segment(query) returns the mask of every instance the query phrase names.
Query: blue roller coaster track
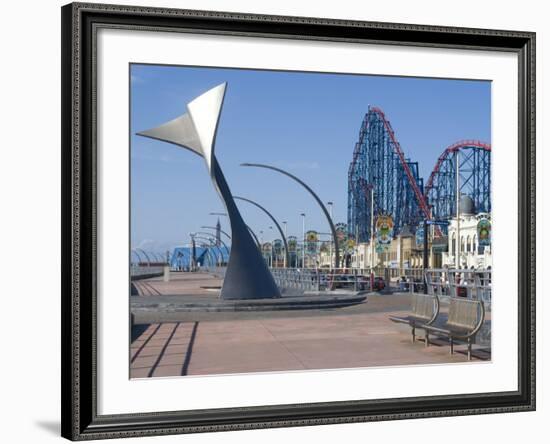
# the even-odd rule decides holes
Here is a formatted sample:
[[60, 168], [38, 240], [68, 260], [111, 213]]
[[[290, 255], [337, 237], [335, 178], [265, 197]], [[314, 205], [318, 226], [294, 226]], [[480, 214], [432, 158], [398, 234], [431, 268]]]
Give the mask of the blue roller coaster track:
[[473, 200], [475, 212], [479, 212], [491, 213], [491, 148], [489, 144], [473, 140], [467, 140], [458, 142], [446, 148], [439, 158], [428, 180], [425, 192], [427, 200], [432, 207], [432, 218], [440, 220], [448, 219], [456, 215], [456, 165], [458, 156], [460, 179], [459, 177], [460, 194], [469, 196]]
[[[359, 242], [368, 242], [371, 237], [371, 204], [374, 208], [374, 217], [381, 215], [391, 215], [394, 223], [394, 234], [398, 235], [406, 224], [413, 231], [423, 219], [447, 220], [456, 214], [456, 156], [459, 155], [460, 169], [460, 193], [468, 195], [473, 199], [476, 212], [491, 212], [490, 195], [490, 145], [477, 141], [464, 141], [458, 142], [444, 150], [428, 180], [426, 188], [419, 174], [418, 164], [406, 157], [389, 122], [381, 109], [370, 105], [360, 127], [359, 139], [355, 146], [348, 173], [348, 235]], [[370, 202], [373, 195], [375, 202]], [[442, 234], [438, 227], [437, 233]]]

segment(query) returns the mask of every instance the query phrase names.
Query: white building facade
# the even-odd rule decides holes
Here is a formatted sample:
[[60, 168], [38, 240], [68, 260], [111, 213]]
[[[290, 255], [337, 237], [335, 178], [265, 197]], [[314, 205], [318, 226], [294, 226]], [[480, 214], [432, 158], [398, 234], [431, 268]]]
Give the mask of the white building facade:
[[456, 217], [449, 220], [448, 233], [448, 251], [443, 253], [442, 261], [444, 267], [455, 268], [458, 266], [462, 268], [486, 269], [492, 266], [492, 253], [490, 245], [479, 246], [478, 224], [481, 219], [490, 219], [490, 214], [483, 213], [473, 214], [473, 205], [469, 197], [463, 196], [461, 203], [460, 223], [458, 225]]

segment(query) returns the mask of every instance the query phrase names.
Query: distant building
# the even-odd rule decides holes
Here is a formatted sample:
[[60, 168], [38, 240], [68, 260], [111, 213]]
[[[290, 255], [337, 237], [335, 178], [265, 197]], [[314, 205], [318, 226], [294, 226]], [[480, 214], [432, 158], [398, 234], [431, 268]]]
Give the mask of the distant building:
[[[371, 267], [386, 268], [423, 268], [424, 247], [423, 240], [417, 239], [415, 234], [411, 233], [409, 226], [405, 225], [400, 234], [393, 239], [387, 249], [381, 252], [374, 252], [369, 242], [361, 243], [351, 248], [342, 248], [340, 254], [344, 264], [344, 268], [370, 269]], [[482, 219], [490, 221], [490, 214], [486, 213], [476, 214], [472, 198], [464, 194], [460, 202], [460, 244], [459, 267], [463, 268], [486, 269], [492, 266], [492, 253], [490, 245], [480, 245], [478, 237], [478, 225]], [[428, 236], [428, 268], [455, 268], [458, 247], [457, 236], [457, 224], [456, 217], [450, 219], [445, 235], [442, 229], [440, 235], [435, 235], [435, 227], [430, 225]], [[330, 268], [334, 262], [334, 255], [327, 252], [320, 252], [320, 267]]]
[[417, 247], [415, 237], [405, 226], [402, 234], [393, 239], [387, 249], [382, 252], [374, 252], [374, 261], [370, 243], [361, 243], [355, 249], [351, 257], [351, 266], [361, 268], [381, 267], [388, 268], [418, 268], [422, 267], [423, 255], [423, 247]]
[[492, 254], [490, 245], [480, 246], [478, 236], [478, 224], [480, 220], [485, 218], [490, 219], [490, 215], [485, 213], [475, 214], [475, 210], [472, 199], [468, 196], [462, 196], [460, 204], [460, 239], [457, 243], [457, 221], [456, 217], [451, 219], [448, 228], [448, 250], [442, 256], [442, 265], [451, 268], [456, 268], [456, 256], [458, 253], [458, 248], [460, 245], [459, 262], [460, 268], [484, 268], [492, 267]]
[[[423, 255], [423, 246], [418, 246], [415, 237], [411, 232], [408, 226], [405, 226], [400, 235], [394, 238], [386, 251], [378, 253], [374, 252], [374, 261], [370, 243], [361, 243], [351, 248], [343, 246], [340, 255], [345, 264], [344, 268], [355, 268], [366, 269], [371, 268], [372, 264], [376, 267], [401, 268], [417, 268], [422, 267]], [[331, 257], [330, 253], [325, 251], [320, 253], [320, 267], [331, 267], [334, 262], [334, 252]]]

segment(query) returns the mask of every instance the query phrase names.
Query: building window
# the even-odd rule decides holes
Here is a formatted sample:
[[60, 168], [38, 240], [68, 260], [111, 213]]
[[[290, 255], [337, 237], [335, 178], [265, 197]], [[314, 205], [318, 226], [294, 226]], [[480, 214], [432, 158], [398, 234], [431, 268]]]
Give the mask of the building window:
[[453, 232], [452, 239], [452, 246], [451, 248], [453, 257], [456, 253], [456, 236]]
[[469, 235], [467, 236], [466, 247], [466, 251], [469, 253], [471, 250], [471, 242], [470, 242], [471, 240]]

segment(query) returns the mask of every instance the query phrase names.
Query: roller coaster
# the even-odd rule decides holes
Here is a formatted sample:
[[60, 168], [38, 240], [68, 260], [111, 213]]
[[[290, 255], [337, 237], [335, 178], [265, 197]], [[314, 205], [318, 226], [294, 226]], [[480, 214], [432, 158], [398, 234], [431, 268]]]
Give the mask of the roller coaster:
[[348, 172], [348, 235], [360, 242], [368, 242], [371, 237], [371, 212], [374, 211], [374, 217], [381, 215], [391, 215], [394, 223], [394, 234], [399, 234], [406, 225], [413, 231], [424, 219], [437, 220], [446, 220], [456, 215], [456, 156], [459, 156], [460, 186], [460, 193], [468, 195], [473, 199], [476, 212], [491, 212], [490, 187], [490, 162], [491, 146], [485, 143], [471, 140], [458, 142], [445, 149], [438, 159], [425, 187], [423, 179], [419, 175], [418, 163], [406, 157], [388, 120], [381, 108], [369, 106], [360, 128], [359, 139], [355, 146]]
[[467, 140], [458, 142], [446, 148], [439, 157], [426, 185], [425, 194], [427, 200], [432, 206], [432, 218], [442, 220], [447, 219], [456, 214], [456, 166], [458, 157], [460, 179], [459, 177], [460, 194], [472, 197], [476, 213], [482, 212], [491, 213], [491, 199], [490, 195], [491, 183], [491, 145], [475, 140]]

